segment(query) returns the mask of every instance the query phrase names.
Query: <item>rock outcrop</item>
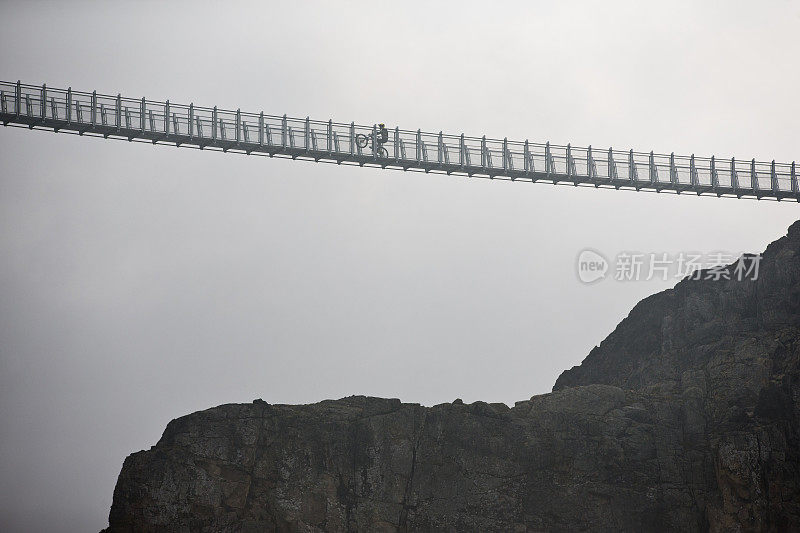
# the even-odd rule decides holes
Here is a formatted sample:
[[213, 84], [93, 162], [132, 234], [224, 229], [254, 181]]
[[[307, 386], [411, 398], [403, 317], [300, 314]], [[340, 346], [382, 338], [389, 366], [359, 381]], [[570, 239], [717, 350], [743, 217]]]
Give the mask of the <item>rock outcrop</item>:
[[132, 454], [125, 460], [114, 494], [108, 532], [240, 531], [527, 531], [592, 530], [771, 531], [800, 530], [800, 225], [798, 221], [763, 253], [757, 280], [683, 280], [674, 288], [644, 299], [580, 365], [561, 374], [552, 393], [532, 397], [510, 408], [502, 404], [452, 402], [428, 408], [387, 399], [355, 397], [309, 405], [271, 405], [259, 400], [249, 404], [224, 405], [173, 420], [153, 449]]

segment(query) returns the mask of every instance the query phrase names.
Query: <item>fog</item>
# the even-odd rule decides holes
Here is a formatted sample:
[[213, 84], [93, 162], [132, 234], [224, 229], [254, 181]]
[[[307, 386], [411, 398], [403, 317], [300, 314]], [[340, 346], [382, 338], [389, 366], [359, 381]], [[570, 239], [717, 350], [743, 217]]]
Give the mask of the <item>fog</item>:
[[[3, 531], [96, 531], [105, 527], [116, 478], [127, 454], [153, 446], [171, 418], [229, 402], [308, 403], [360, 393], [431, 405], [456, 399], [512, 402], [549, 391], [560, 371], [578, 364], [643, 297], [674, 285], [676, 280], [579, 282], [575, 259], [586, 246], [601, 252], [761, 251], [800, 216], [797, 204], [504, 182], [302, 162], [90, 138], [8, 127], [0, 129], [0, 525]], [[673, 2], [647, 6], [639, 2], [567, 3], [553, 2], [479, 2], [387, 3], [85, 3], [5, 2], [0, 5], [0, 79], [128, 96], [304, 117], [545, 142], [788, 162], [798, 158], [800, 2]]]

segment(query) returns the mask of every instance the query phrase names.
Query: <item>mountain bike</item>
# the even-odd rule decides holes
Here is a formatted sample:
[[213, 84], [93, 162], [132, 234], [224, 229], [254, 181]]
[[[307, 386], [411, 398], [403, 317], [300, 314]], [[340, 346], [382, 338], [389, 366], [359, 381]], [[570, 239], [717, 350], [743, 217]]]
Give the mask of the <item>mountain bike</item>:
[[371, 133], [367, 135], [365, 134], [360, 134], [356, 135], [356, 143], [358, 147], [363, 148], [367, 147], [368, 144], [374, 153], [377, 151], [377, 156], [381, 158], [388, 158], [388, 151], [383, 147], [383, 143], [379, 141], [376, 143], [374, 138], [375, 134]]

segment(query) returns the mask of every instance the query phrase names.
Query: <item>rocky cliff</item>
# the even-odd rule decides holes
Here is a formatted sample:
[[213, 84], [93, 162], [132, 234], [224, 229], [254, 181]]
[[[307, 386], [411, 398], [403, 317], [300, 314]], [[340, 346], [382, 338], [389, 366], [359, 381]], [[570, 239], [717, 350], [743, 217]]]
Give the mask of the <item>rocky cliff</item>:
[[796, 223], [764, 252], [757, 280], [684, 280], [671, 289], [642, 300], [581, 365], [561, 374], [552, 393], [532, 397], [510, 408], [502, 404], [453, 402], [428, 408], [387, 399], [355, 397], [309, 405], [271, 405], [259, 400], [250, 404], [221, 406], [173, 420], [153, 449], [132, 454], [125, 460], [114, 494], [108, 532], [225, 531], [441, 531], [676, 530], [697, 531], [800, 530], [800, 224]]

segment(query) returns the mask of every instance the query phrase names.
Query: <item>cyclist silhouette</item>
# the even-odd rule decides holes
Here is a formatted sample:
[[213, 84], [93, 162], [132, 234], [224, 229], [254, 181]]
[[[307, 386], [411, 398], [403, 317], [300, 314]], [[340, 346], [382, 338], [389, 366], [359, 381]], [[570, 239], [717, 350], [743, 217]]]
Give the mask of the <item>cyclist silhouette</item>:
[[388, 158], [388, 151], [382, 146], [388, 142], [388, 131], [384, 123], [377, 124], [377, 129], [373, 129], [374, 133], [370, 133], [369, 135], [361, 134], [356, 135], [356, 144], [361, 148], [365, 148], [369, 144], [377, 156], [383, 158]]

